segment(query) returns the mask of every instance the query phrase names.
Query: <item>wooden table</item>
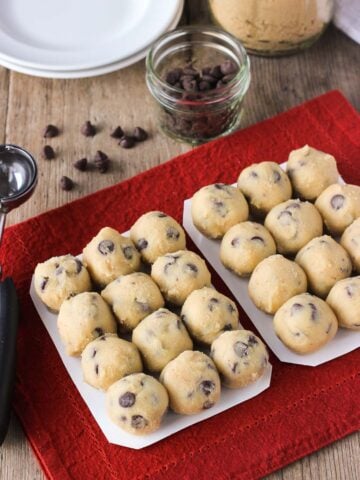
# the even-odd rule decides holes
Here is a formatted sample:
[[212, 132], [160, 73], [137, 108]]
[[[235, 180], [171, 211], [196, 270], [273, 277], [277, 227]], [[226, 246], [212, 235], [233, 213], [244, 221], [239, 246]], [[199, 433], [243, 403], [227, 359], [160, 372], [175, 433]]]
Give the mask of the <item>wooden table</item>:
[[[190, 149], [187, 145], [176, 142], [166, 137], [158, 131], [152, 100], [144, 82], [144, 61], [125, 69], [102, 77], [78, 80], [47, 80], [14, 73], [0, 67], [0, 143], [6, 142], [21, 145], [33, 153], [38, 160], [40, 174], [38, 188], [30, 201], [9, 215], [8, 224], [15, 223], [132, 176]], [[243, 120], [243, 127], [272, 116], [304, 101], [332, 89], [340, 89], [355, 107], [360, 111], [360, 81], [359, 77], [360, 47], [332, 26], [314, 47], [304, 53], [289, 57], [271, 59], [252, 57], [252, 83], [246, 99], [246, 113]], [[272, 480], [286, 479], [297, 480], [313, 479], [320, 480], [344, 479], [349, 480], [360, 478], [360, 434], [356, 433], [299, 461], [268, 477]], [[15, 416], [11, 422], [9, 434], [0, 452], [0, 480], [32, 480], [45, 478]], [[144, 126], [151, 134], [151, 139], [130, 150], [122, 150], [109, 135], [112, 129], [118, 125], [130, 130], [135, 126]], [[97, 150], [104, 150], [112, 160], [112, 170], [103, 175], [95, 172], [79, 172], [72, 167], [73, 161], [83, 157], [92, 158]], [[203, 2], [188, 2], [183, 21], [191, 23], [207, 23], [207, 12]], [[85, 138], [78, 131], [87, 118], [96, 124], [100, 132], [93, 138]], [[47, 142], [42, 136], [43, 129], [50, 122], [60, 127], [62, 135]], [[59, 187], [59, 180], [62, 175], [69, 175], [76, 183], [76, 188], [70, 192], [64, 192]], [[56, 149], [56, 159], [49, 161], [41, 159], [40, 152], [45, 143], [50, 143]]]

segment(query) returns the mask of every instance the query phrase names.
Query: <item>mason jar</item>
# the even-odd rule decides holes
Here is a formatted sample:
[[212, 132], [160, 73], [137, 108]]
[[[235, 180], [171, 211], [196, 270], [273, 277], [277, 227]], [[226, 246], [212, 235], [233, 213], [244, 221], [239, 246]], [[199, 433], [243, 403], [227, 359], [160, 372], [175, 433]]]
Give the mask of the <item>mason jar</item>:
[[241, 119], [243, 100], [250, 83], [250, 63], [244, 47], [235, 37], [217, 28], [209, 26], [194, 26], [183, 28], [167, 33], [156, 42], [148, 53], [146, 61], [146, 79], [147, 85], [157, 104], [158, 118], [159, 125], [164, 132], [174, 138], [192, 144], [199, 144], [232, 132], [238, 127]]

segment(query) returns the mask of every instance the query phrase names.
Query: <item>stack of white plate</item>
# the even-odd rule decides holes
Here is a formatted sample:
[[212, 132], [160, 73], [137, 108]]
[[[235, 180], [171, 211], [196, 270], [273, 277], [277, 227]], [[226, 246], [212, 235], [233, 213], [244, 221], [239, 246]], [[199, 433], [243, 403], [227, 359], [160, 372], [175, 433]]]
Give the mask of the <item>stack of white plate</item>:
[[101, 75], [126, 67], [145, 57], [152, 43], [162, 34], [176, 27], [182, 14], [184, 0], [0, 0], [0, 64], [12, 70], [31, 75], [50, 78], [80, 78]]

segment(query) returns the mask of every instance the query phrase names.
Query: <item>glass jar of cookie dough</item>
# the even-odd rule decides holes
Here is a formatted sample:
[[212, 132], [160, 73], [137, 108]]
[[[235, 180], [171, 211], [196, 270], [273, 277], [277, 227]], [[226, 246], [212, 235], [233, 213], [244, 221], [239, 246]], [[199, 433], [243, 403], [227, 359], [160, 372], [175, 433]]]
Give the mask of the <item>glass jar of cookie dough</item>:
[[241, 40], [248, 52], [263, 55], [282, 55], [296, 52], [310, 46], [320, 37], [332, 18], [335, 0], [209, 0], [210, 10], [215, 23]]
[[154, 44], [147, 56], [146, 65], [146, 79], [149, 90], [157, 102], [159, 123], [162, 130], [167, 134], [182, 141], [196, 145], [229, 133], [238, 128], [241, 118], [244, 97], [250, 84], [250, 66], [249, 59], [241, 43], [233, 36], [215, 27], [196, 27], [182, 28], [165, 34]]

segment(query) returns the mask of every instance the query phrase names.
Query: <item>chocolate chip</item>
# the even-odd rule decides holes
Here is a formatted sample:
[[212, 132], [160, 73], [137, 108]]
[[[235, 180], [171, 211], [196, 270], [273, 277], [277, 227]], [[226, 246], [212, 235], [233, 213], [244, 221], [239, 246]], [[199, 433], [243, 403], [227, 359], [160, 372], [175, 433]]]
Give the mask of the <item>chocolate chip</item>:
[[211, 69], [211, 67], [205, 67], [203, 68], [202, 69], [202, 73], [203, 77], [204, 75], [208, 75], [210, 73]]
[[214, 310], [215, 305], [219, 303], [219, 300], [217, 298], [213, 297], [209, 299], [208, 308], [211, 312]]
[[293, 315], [299, 311], [300, 311], [304, 308], [303, 305], [302, 305], [298, 303], [294, 303], [291, 308], [290, 313], [290, 315]]
[[104, 330], [102, 328], [98, 327], [94, 329], [93, 332], [94, 333], [99, 337], [102, 337], [100, 336], [104, 335]]
[[237, 356], [241, 358], [248, 355], [248, 345], [245, 343], [241, 341], [238, 341], [234, 343], [233, 348], [234, 351]]
[[122, 250], [124, 255], [127, 260], [131, 260], [133, 257], [133, 247], [131, 246], [125, 246], [127, 247], [122, 247]]
[[254, 335], [249, 335], [248, 340], [248, 345], [250, 346], [257, 345], [258, 343], [258, 341]]
[[231, 242], [231, 246], [235, 247], [235, 248], [239, 246], [241, 242], [240, 238], [238, 237], [234, 237]]
[[216, 183], [215, 185], [214, 183], [214, 188], [218, 189], [219, 190], [226, 190], [227, 185], [226, 184]]
[[350, 285], [349, 285], [345, 287], [345, 290], [348, 296], [351, 297], [353, 296], [354, 292], [354, 290], [352, 286]]
[[230, 313], [234, 313], [236, 310], [236, 308], [230, 303], [228, 303], [227, 306], [227, 308]]
[[200, 91], [206, 91], [211, 89], [211, 83], [208, 82], [204, 80], [203, 80], [199, 82], [198, 87]]
[[143, 416], [139, 415], [133, 415], [131, 419], [131, 426], [136, 429], [141, 429], [145, 428], [148, 424], [148, 422]]
[[343, 195], [339, 194], [337, 194], [332, 197], [330, 201], [331, 205], [334, 210], [338, 210], [342, 208], [345, 200], [345, 198]]
[[216, 82], [217, 84], [218, 79], [212, 75], [206, 74], [207, 75], [203, 75], [202, 80], [210, 84], [212, 88]]
[[46, 126], [43, 133], [43, 137], [46, 138], [51, 138], [55, 137], [59, 135], [59, 129], [55, 126], [51, 124], [50, 124]]
[[120, 139], [124, 136], [124, 132], [122, 128], [119, 126], [117, 126], [110, 135], [113, 138]]
[[157, 215], [158, 218], [164, 218], [168, 217], [168, 215], [162, 212], [158, 212]]
[[94, 358], [96, 356], [97, 352], [96, 348], [95, 350], [94, 348], [91, 356], [91, 358]]
[[79, 274], [81, 272], [83, 265], [81, 261], [78, 258], [74, 258], [74, 261], [76, 265], [76, 274]]
[[235, 362], [232, 366], [232, 367], [231, 369], [233, 373], [236, 373], [237, 365], [238, 367], [238, 362]]
[[136, 397], [134, 393], [128, 391], [121, 396], [120, 395], [119, 402], [120, 406], [124, 408], [128, 408], [134, 405], [135, 401], [136, 401]]
[[151, 311], [151, 309], [148, 303], [146, 302], [142, 302], [135, 299], [135, 302], [138, 307], [143, 313], [147, 313]]
[[194, 78], [198, 78], [200, 75], [198, 71], [191, 66], [190, 66], [183, 68], [183, 74], [186, 75], [193, 76]]
[[55, 153], [53, 148], [49, 145], [45, 145], [42, 150], [42, 157], [47, 160], [50, 160], [55, 158]]
[[121, 139], [119, 143], [120, 147], [125, 149], [129, 149], [134, 147], [135, 145], [135, 140], [133, 137], [126, 135], [124, 135]]
[[230, 324], [226, 324], [223, 328], [222, 330], [225, 331], [232, 331], [233, 329], [232, 325]]
[[234, 73], [226, 75], [221, 79], [222, 82], [226, 84], [232, 81], [236, 76], [236, 74]]
[[277, 217], [277, 218], [280, 222], [283, 225], [287, 225], [291, 224], [293, 220], [291, 211], [286, 210], [282, 210], [284, 211], [281, 211]]
[[212, 406], [213, 408], [214, 402], [209, 401], [205, 401], [203, 405], [203, 409], [210, 409]]
[[273, 177], [274, 183], [277, 183], [281, 180], [281, 176], [279, 172], [275, 170], [273, 172]]
[[96, 128], [95, 127], [90, 121], [87, 121], [82, 125], [80, 130], [83, 135], [87, 137], [91, 137], [95, 136], [96, 132]]
[[183, 89], [187, 92], [194, 92], [198, 90], [198, 87], [197, 82], [195, 79], [185, 78], [182, 83]]
[[133, 137], [137, 142], [141, 142], [144, 141], [148, 138], [148, 134], [144, 129], [140, 127], [136, 127], [133, 132], [132, 138]]
[[95, 155], [94, 160], [95, 167], [99, 170], [100, 173], [104, 173], [108, 170], [110, 162], [110, 161], [107, 155], [103, 152], [99, 150], [98, 150]]
[[252, 236], [250, 240], [255, 242], [260, 243], [263, 245], [265, 245], [265, 242], [263, 238], [259, 236]]
[[213, 381], [209, 380], [205, 380], [200, 383], [200, 389], [203, 394], [207, 396], [209, 396], [215, 389], [215, 384]]
[[225, 60], [220, 66], [220, 70], [223, 75], [227, 75], [237, 73], [238, 69], [238, 67], [235, 62], [234, 62], [230, 60]]
[[309, 307], [310, 305], [311, 313], [311, 320], [315, 321], [316, 320], [318, 316], [318, 312], [316, 306], [312, 303], [308, 303]]
[[300, 203], [297, 203], [295, 202], [290, 204], [285, 208], [288, 209], [300, 209], [301, 207]]
[[252, 169], [249, 173], [249, 176], [254, 178], [258, 178], [258, 176], [257, 172], [256, 172], [253, 170]]
[[185, 266], [186, 271], [189, 273], [194, 274], [192, 275], [196, 276], [198, 272], [198, 269], [196, 265], [192, 263], [186, 263]]
[[102, 337], [98, 340], [102, 341], [106, 341], [106, 336], [102, 335], [104, 336], [100, 336]]
[[61, 189], [65, 191], [69, 191], [73, 189], [74, 185], [74, 183], [70, 178], [66, 176], [62, 176], [60, 180], [60, 185]]
[[223, 76], [223, 74], [221, 70], [221, 66], [220, 65], [216, 65], [216, 66], [210, 69], [209, 75], [216, 78], [217, 79], [221, 79]]
[[98, 375], [99, 373], [99, 366], [97, 363], [95, 366], [95, 374]]
[[81, 171], [85, 171], [87, 168], [87, 157], [86, 159], [85, 157], [75, 161], [73, 164], [73, 165], [77, 170]]
[[98, 245], [98, 249], [101, 254], [106, 255], [110, 254], [114, 251], [115, 247], [115, 245], [113, 241], [109, 240], [102, 240]]
[[182, 323], [180, 319], [177, 319], [176, 323], [177, 329], [181, 330], [182, 328]]
[[326, 334], [330, 334], [329, 333], [332, 327], [332, 323], [329, 323], [327, 328], [325, 332]]
[[56, 276], [58, 276], [62, 273], [64, 272], [64, 268], [62, 266], [58, 266], [58, 268], [56, 268], [55, 273]]
[[49, 280], [49, 277], [43, 277], [43, 279], [41, 283], [40, 284], [40, 290], [43, 291], [44, 291]]
[[176, 68], [172, 70], [171, 70], [166, 73], [165, 81], [169, 84], [173, 86], [178, 82], [183, 73], [183, 70], [180, 68]]
[[139, 251], [146, 249], [148, 245], [148, 241], [146, 239], [142, 238], [138, 240], [136, 246], [137, 244], [137, 247]]
[[168, 227], [166, 233], [166, 237], [169, 239], [174, 240], [178, 240], [180, 236], [180, 232], [176, 229], [173, 227]]

